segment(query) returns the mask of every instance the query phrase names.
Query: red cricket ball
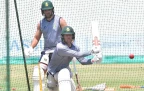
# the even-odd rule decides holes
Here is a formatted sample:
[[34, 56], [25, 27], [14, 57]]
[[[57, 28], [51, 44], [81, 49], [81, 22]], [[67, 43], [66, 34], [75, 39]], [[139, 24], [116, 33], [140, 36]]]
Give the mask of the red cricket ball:
[[129, 57], [131, 59], [135, 58], [134, 57], [134, 54], [130, 54]]

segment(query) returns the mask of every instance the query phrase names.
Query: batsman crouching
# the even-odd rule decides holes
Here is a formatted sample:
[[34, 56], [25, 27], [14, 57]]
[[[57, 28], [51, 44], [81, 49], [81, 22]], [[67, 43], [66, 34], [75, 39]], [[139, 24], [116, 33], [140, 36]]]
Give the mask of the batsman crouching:
[[[100, 50], [98, 50], [94, 48], [92, 48], [92, 50], [85, 52], [81, 52], [79, 48], [73, 44], [73, 42], [75, 39], [75, 33], [72, 27], [68, 26], [67, 26], [62, 29], [61, 37], [62, 41], [63, 42], [58, 43], [56, 47], [52, 56], [51, 60], [48, 65], [48, 74], [49, 72], [48, 78], [48, 82], [47, 84], [49, 91], [76, 91], [76, 87], [74, 82], [72, 78], [72, 74], [71, 70], [69, 66], [69, 64], [73, 58], [74, 57], [76, 57], [79, 62], [83, 65], [87, 65], [92, 64], [96, 62], [101, 61], [99, 57], [97, 54]], [[87, 56], [92, 54], [95, 54], [95, 56], [91, 59], [87, 59], [83, 57]]]

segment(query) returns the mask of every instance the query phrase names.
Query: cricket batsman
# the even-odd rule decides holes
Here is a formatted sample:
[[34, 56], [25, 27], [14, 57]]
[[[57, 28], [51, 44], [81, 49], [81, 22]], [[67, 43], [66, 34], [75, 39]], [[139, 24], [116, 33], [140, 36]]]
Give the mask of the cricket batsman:
[[[41, 12], [44, 17], [42, 20], [41, 19], [37, 26], [37, 29], [31, 44], [29, 48], [27, 49], [25, 49], [25, 56], [28, 57], [32, 54], [34, 49], [38, 43], [40, 39], [42, 34], [43, 34], [44, 42], [44, 49], [41, 53], [41, 56], [39, 60], [41, 78], [42, 82], [42, 88], [44, 91], [44, 83], [45, 85], [44, 79], [44, 75], [47, 71], [47, 68], [49, 61], [50, 60], [57, 43], [59, 43], [61, 40], [61, 34], [62, 28], [66, 26], [67, 24], [65, 20], [61, 17], [58, 16], [54, 14], [54, 7], [51, 1], [45, 0], [47, 1], [42, 2], [41, 7]], [[37, 66], [35, 66], [33, 72], [33, 77], [32, 77], [33, 79], [34, 91], [39, 91], [40, 86], [39, 81], [40, 80], [39, 77], [39, 70]]]
[[[95, 63], [95, 62], [100, 63], [101, 61], [101, 57], [97, 56], [97, 52], [98, 53], [102, 50], [99, 50], [93, 47], [92, 50], [85, 52], [81, 52], [79, 48], [75, 44], [74, 46], [73, 42], [75, 39], [75, 33], [72, 27], [68, 26], [67, 26], [62, 29], [61, 38], [62, 42], [58, 43], [56, 47], [52, 56], [51, 60], [48, 65], [48, 81], [47, 85], [48, 87], [48, 91], [76, 91], [76, 87], [74, 82], [72, 78], [72, 74], [71, 70], [69, 66], [69, 64], [73, 58], [73, 57], [77, 58], [78, 61], [83, 65], [87, 65]], [[91, 59], [84, 58], [85, 56], [92, 55], [90, 54], [95, 54], [93, 58]]]

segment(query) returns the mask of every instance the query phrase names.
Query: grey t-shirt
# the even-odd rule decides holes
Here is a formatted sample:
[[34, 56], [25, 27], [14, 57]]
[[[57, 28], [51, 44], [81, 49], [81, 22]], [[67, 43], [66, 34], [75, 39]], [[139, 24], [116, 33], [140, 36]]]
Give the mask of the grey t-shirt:
[[55, 49], [49, 64], [48, 65], [48, 72], [52, 74], [53, 75], [58, 72], [62, 69], [64, 68], [68, 68], [70, 71], [69, 64], [73, 58], [74, 57], [76, 57], [79, 62], [83, 65], [92, 64], [91, 61], [91, 59], [87, 59], [83, 57], [90, 55], [91, 53], [90, 51], [86, 52], [81, 52], [78, 47], [73, 44], [71, 45], [73, 46], [69, 47], [64, 43], [61, 42], [57, 44], [56, 49]]

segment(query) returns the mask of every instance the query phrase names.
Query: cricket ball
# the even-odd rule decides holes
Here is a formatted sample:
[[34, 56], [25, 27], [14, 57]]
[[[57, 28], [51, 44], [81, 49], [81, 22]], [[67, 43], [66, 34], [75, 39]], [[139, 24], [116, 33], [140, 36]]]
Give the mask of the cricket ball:
[[129, 57], [131, 59], [135, 58], [134, 57], [134, 54], [130, 54]]

